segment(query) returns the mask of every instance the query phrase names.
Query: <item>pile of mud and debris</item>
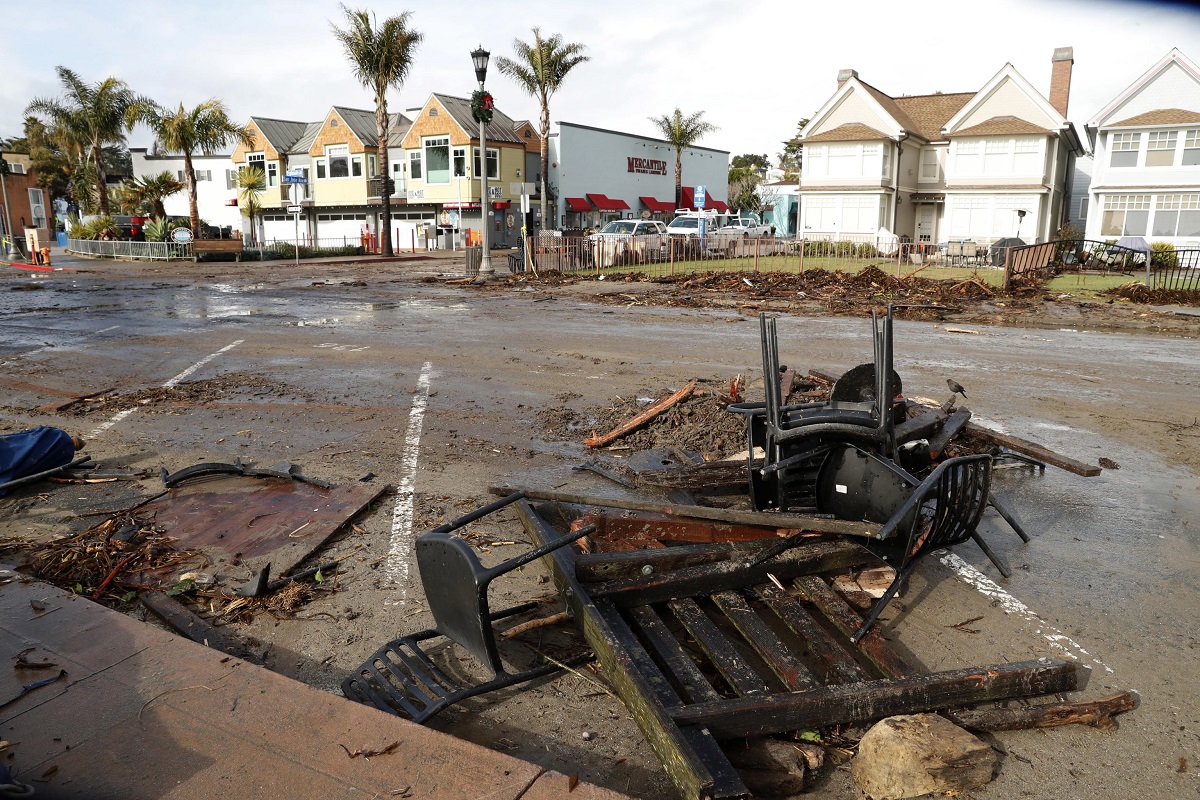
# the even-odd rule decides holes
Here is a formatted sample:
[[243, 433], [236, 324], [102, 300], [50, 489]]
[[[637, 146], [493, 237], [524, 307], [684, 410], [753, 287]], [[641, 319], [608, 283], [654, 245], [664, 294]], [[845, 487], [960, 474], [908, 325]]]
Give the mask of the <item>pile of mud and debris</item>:
[[1200, 289], [1185, 290], [1175, 289], [1152, 289], [1146, 286], [1144, 282], [1138, 281], [1133, 281], [1102, 292], [1101, 295], [1115, 299], [1127, 300], [1138, 304], [1155, 305], [1171, 305], [1200, 306]]
[[102, 416], [141, 407], [150, 413], [167, 413], [181, 405], [196, 405], [224, 401], [237, 401], [250, 403], [276, 402], [281, 400], [314, 402], [314, 398], [303, 389], [256, 374], [243, 372], [231, 372], [209, 379], [182, 382], [168, 386], [161, 386], [126, 392], [110, 389], [77, 396], [63, 402], [57, 402], [41, 409], [79, 417]]

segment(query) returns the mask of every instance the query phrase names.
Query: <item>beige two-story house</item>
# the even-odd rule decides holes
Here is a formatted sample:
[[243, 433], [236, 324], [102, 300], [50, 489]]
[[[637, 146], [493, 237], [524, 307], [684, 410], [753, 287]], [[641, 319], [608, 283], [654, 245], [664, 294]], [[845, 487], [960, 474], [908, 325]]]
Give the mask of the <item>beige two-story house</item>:
[[1050, 96], [1043, 96], [1010, 64], [1006, 64], [977, 92], [893, 97], [860, 79], [854, 69], [839, 72], [837, 89], [801, 132], [804, 154], [800, 188], [800, 233], [801, 237], [869, 241], [883, 231], [935, 247], [948, 241], [973, 241], [983, 246], [1001, 238], [1019, 236], [1028, 241], [1051, 239], [1063, 218], [1073, 159], [1084, 152], [1078, 136], [1066, 117], [1073, 57], [1071, 48], [1059, 48], [1053, 55]]

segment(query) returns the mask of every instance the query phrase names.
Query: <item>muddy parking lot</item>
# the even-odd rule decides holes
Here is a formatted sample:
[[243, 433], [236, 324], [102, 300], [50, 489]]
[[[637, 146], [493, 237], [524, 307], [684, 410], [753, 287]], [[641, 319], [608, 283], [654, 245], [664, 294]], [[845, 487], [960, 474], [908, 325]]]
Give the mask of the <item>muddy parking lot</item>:
[[[836, 315], [810, 297], [761, 290], [705, 293], [705, 303], [676, 302], [706, 287], [627, 281], [519, 281], [480, 288], [442, 281], [454, 262], [423, 260], [397, 264], [270, 266], [212, 264], [157, 266], [79, 262], [71, 273], [0, 273], [0, 433], [51, 424], [88, 439], [86, 453], [109, 469], [145, 470], [146, 478], [101, 483], [43, 484], [0, 498], [0, 541], [40, 542], [80, 530], [161, 490], [158, 474], [202, 462], [288, 462], [333, 483], [394, 486], [318, 553], [323, 561], [349, 556], [319, 590], [297, 607], [220, 617], [261, 664], [330, 692], [381, 643], [431, 624], [412, 556], [414, 536], [488, 501], [487, 486], [506, 482], [614, 496], [625, 490], [597, 475], [572, 469], [587, 458], [581, 439], [609, 422], [606, 410], [628, 409], [695, 379], [720, 387], [742, 373], [752, 386], [761, 375], [757, 312], [778, 311], [781, 355], [788, 365], [839, 372], [870, 359], [870, 325], [858, 310]], [[1139, 306], [1038, 298], [1018, 307], [986, 298], [952, 312], [896, 323], [896, 364], [908, 395], [945, 400], [947, 377], [964, 385], [977, 420], [1089, 463], [1110, 464], [1097, 478], [1011, 469], [995, 479], [1033, 536], [1025, 545], [992, 515], [982, 523], [989, 543], [1015, 570], [1000, 594], [980, 588], [975, 572], [997, 581], [996, 569], [971, 545], [924, 564], [884, 625], [886, 635], [931, 669], [1067, 655], [1091, 667], [1090, 698], [1129, 688], [1141, 693], [1141, 706], [1110, 733], [1082, 727], [994, 734], [1006, 754], [998, 779], [974, 794], [981, 798], [1113, 798], [1200, 795], [1200, 703], [1196, 699], [1200, 556], [1200, 320]], [[438, 728], [634, 796], [673, 796], [673, 790], [624, 707], [586, 672], [467, 704], [434, 720]], [[515, 555], [527, 540], [514, 514], [504, 511], [468, 531], [486, 563]], [[495, 604], [553, 595], [544, 569], [535, 564], [499, 584]], [[851, 798], [848, 771], [834, 766], [809, 793], [814, 798]], [[235, 587], [251, 576], [229, 562], [215, 567], [220, 579]], [[547, 631], [541, 647], [566, 647], [567, 634]], [[679, 446], [728, 450], [733, 445], [709, 439]], [[105, 391], [59, 412], [37, 409]]]

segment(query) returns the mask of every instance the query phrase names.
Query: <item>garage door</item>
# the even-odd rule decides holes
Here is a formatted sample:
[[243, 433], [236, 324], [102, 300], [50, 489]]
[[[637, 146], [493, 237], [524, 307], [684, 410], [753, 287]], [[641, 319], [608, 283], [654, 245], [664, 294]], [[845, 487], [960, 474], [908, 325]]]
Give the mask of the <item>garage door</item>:
[[367, 223], [367, 214], [317, 214], [317, 235], [322, 246], [331, 246], [340, 243], [336, 240], [341, 240], [347, 244], [356, 245], [360, 243], [362, 232]]
[[[296, 229], [294, 218], [290, 215], [263, 215], [264, 240], [269, 243], [276, 241], [291, 243], [296, 239]], [[302, 239], [306, 236], [306, 223], [301, 219], [300, 232]]]

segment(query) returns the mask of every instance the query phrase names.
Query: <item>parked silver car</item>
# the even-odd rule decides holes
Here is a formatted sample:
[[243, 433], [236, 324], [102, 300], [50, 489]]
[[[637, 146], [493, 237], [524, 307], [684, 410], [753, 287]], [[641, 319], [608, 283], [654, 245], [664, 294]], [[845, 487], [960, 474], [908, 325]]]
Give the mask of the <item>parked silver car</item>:
[[661, 260], [665, 252], [667, 237], [666, 224], [656, 220], [614, 220], [605, 225], [601, 230], [589, 237], [594, 263], [602, 268], [629, 263], [643, 263]]

